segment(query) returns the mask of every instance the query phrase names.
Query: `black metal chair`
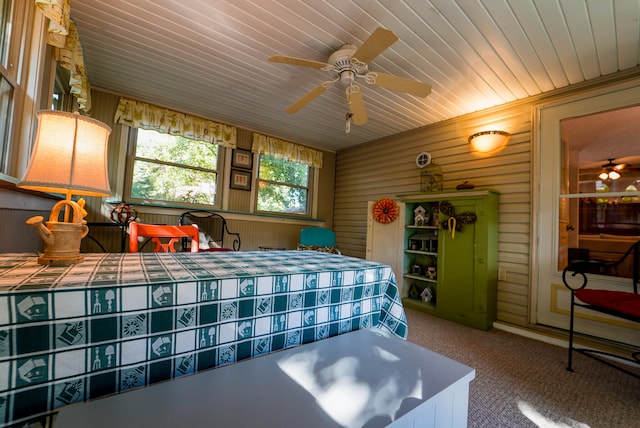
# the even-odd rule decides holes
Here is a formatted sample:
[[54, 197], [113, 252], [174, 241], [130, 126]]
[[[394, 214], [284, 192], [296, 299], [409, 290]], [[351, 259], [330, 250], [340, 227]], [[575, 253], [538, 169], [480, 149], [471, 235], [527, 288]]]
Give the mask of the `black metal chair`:
[[[581, 348], [575, 348], [574, 343], [574, 322], [576, 306], [603, 313], [640, 324], [640, 296], [638, 292], [640, 281], [640, 241], [636, 241], [624, 254], [620, 259], [608, 262], [589, 260], [575, 260], [564, 269], [562, 275], [563, 283], [571, 293], [568, 361], [567, 370], [573, 371], [572, 362], [572, 352], [576, 351], [635, 377], [640, 378], [638, 374], [618, 365], [613, 364], [610, 359], [600, 358], [600, 356], [617, 358], [633, 364], [640, 364], [640, 349], [632, 350], [628, 357], [621, 356], [598, 350]], [[618, 267], [630, 257], [632, 261], [632, 280], [633, 292], [587, 289], [588, 278], [586, 274], [607, 272]], [[573, 279], [577, 274], [579, 278]]]
[[[179, 225], [186, 225], [197, 224], [201, 233], [200, 240], [200, 251], [239, 251], [241, 243], [240, 234], [229, 231], [226, 219], [218, 213], [204, 210], [187, 211], [179, 216]], [[188, 242], [183, 242], [183, 250], [187, 252]]]

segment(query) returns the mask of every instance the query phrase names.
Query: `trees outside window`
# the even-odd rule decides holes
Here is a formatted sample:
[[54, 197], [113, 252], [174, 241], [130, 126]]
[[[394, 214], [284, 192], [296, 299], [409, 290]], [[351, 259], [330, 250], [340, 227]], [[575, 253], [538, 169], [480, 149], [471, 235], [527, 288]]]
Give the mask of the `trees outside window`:
[[152, 130], [136, 129], [136, 134], [129, 196], [128, 200], [154, 203], [175, 203], [187, 205], [199, 205], [216, 206], [218, 202], [218, 194], [217, 190], [219, 174], [219, 146], [214, 144], [161, 133]]
[[257, 211], [294, 214], [299, 215], [309, 215], [309, 198], [311, 183], [310, 167], [304, 164], [285, 160], [265, 155], [260, 155], [257, 183]]

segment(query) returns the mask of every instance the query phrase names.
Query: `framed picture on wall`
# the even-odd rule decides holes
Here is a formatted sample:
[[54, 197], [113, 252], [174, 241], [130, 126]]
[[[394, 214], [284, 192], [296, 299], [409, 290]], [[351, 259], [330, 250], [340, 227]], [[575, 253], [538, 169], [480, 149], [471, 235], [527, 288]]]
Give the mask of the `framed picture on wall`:
[[232, 168], [252, 169], [253, 157], [252, 153], [250, 151], [242, 149], [234, 149], [232, 156]]
[[230, 179], [230, 188], [234, 189], [247, 190], [251, 190], [251, 172], [247, 171], [232, 169]]

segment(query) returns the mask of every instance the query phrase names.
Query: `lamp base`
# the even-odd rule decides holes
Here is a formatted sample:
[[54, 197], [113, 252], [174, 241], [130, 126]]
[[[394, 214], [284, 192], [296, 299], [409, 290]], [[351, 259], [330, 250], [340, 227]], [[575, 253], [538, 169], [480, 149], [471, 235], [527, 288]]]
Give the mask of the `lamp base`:
[[74, 264], [81, 263], [84, 259], [83, 255], [67, 256], [54, 256], [45, 254], [38, 257], [37, 263], [43, 265], [64, 267], [65, 266], [69, 266]]
[[[82, 262], [84, 258], [80, 253], [80, 247], [81, 239], [85, 237], [88, 233], [88, 228], [85, 221], [82, 218], [82, 209], [76, 202], [69, 200], [62, 200], [55, 204], [51, 212], [50, 220], [43, 225], [43, 216], [36, 216], [27, 220], [26, 224], [34, 227], [43, 239], [45, 246], [43, 255], [39, 256], [38, 263], [43, 265], [58, 266], [67, 266]], [[60, 215], [60, 211], [64, 206], [68, 206], [73, 209], [73, 222], [57, 221]]]

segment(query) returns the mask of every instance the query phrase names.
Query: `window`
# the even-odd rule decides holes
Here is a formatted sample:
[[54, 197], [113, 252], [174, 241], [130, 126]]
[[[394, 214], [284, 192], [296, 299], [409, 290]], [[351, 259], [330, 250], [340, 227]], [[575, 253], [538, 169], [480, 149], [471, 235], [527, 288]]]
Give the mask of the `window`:
[[13, 9], [13, 0], [0, 0], [0, 10], [3, 12], [0, 16], [0, 62], [5, 68], [8, 65], [9, 51], [12, 33], [11, 31], [12, 27]]
[[13, 9], [14, 5], [12, 0], [0, 0], [0, 9], [1, 13], [0, 18], [0, 172], [4, 173], [8, 173], [9, 150], [9, 138], [13, 112], [13, 99], [17, 84], [16, 67], [11, 65], [10, 55], [15, 49], [15, 47], [20, 41], [13, 24], [14, 16]]
[[69, 84], [70, 76], [70, 72], [66, 69], [57, 64], [54, 79], [53, 93], [50, 106], [49, 108], [53, 110], [72, 111], [73, 109], [73, 98], [71, 94], [71, 89]]
[[130, 185], [128, 201], [143, 201], [149, 203], [214, 206], [218, 204], [217, 192], [218, 180], [219, 146], [214, 144], [161, 133], [151, 130], [133, 129], [134, 150], [130, 167]]
[[8, 173], [8, 166], [9, 134], [13, 97], [13, 86], [2, 76], [0, 76], [0, 111], [3, 113], [0, 113], [0, 140], [3, 144], [0, 144], [0, 172], [4, 173]]
[[309, 215], [309, 197], [311, 185], [310, 167], [304, 164], [285, 160], [265, 155], [260, 155], [257, 185], [257, 211], [264, 212], [272, 212], [302, 215]]
[[46, 46], [45, 21], [43, 14], [37, 12], [33, 1], [0, 0], [0, 173], [15, 177], [20, 176], [25, 165], [22, 161], [28, 158], [36, 122], [36, 111], [47, 106], [40, 103], [44, 98], [49, 96], [47, 82], [48, 65], [53, 57], [53, 49]]
[[[583, 258], [594, 261], [613, 261], [619, 259], [626, 250], [640, 235], [640, 199], [637, 188], [640, 183], [640, 170], [638, 166], [640, 151], [634, 137], [640, 113], [640, 106], [631, 106], [587, 115], [567, 118], [560, 120], [563, 147], [561, 160], [562, 176], [559, 198], [560, 248], [557, 267], [562, 270], [567, 263]], [[613, 276], [630, 277], [632, 271], [629, 259], [628, 265], [621, 265], [614, 269], [597, 273]]]

